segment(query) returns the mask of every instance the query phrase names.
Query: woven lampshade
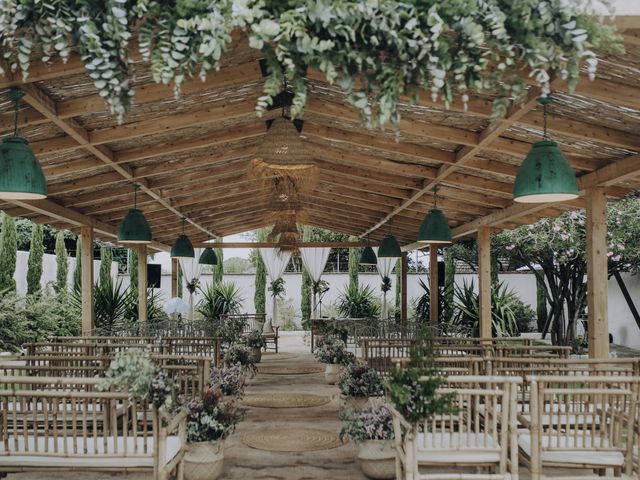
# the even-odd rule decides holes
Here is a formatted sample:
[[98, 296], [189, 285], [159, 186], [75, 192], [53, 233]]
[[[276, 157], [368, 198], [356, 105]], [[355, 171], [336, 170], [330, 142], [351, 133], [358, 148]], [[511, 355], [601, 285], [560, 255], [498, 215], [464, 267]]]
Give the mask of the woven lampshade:
[[279, 193], [296, 192], [313, 187], [317, 181], [318, 175], [318, 168], [306, 152], [305, 147], [293, 123], [283, 116], [274, 120], [257, 151], [250, 168], [252, 173], [257, 176], [282, 182]]

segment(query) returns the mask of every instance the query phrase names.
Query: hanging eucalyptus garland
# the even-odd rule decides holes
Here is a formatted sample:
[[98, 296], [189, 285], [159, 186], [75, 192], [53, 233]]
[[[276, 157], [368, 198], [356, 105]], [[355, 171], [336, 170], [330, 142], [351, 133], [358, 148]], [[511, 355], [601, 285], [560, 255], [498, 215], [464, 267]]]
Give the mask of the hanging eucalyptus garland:
[[596, 76], [597, 54], [622, 51], [620, 40], [612, 28], [597, 21], [591, 0], [362, 0], [358, 1], [336, 0], [174, 0], [0, 0], [0, 43], [3, 57], [10, 69], [27, 76], [32, 59], [38, 58], [49, 64], [56, 56], [66, 61], [74, 51], [79, 54], [98, 91], [121, 122], [133, 99], [132, 63], [140, 58], [149, 63], [155, 81], [174, 85], [177, 96], [185, 79], [198, 76], [203, 79], [220, 66], [220, 59], [231, 42], [234, 29], [246, 31], [252, 48], [262, 51], [269, 73], [257, 105], [258, 115], [268, 107], [286, 79], [294, 92], [292, 115], [301, 117], [309, 91], [305, 77], [309, 68], [321, 72], [330, 83], [339, 85], [348, 95], [349, 102], [360, 110], [364, 122], [370, 126], [399, 121], [398, 104], [422, 91], [447, 105], [457, 96], [466, 104], [472, 92], [494, 95], [493, 119], [503, 116], [511, 100], [520, 100], [525, 96], [529, 76], [548, 94], [551, 74], [567, 79], [570, 89], [576, 87], [581, 67], [585, 65], [590, 77]]

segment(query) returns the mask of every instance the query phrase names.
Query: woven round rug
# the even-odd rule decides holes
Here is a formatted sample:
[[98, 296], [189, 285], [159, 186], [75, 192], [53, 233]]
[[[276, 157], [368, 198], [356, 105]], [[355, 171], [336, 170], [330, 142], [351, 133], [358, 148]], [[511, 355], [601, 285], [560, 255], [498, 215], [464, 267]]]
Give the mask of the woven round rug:
[[258, 373], [276, 375], [291, 375], [322, 373], [325, 369], [321, 367], [311, 366], [258, 366]]
[[297, 354], [293, 353], [263, 353], [262, 355], [262, 359], [266, 361], [273, 361], [286, 360], [291, 359], [297, 357]]
[[251, 433], [244, 436], [243, 441], [249, 447], [260, 450], [282, 452], [301, 452], [331, 449], [339, 447], [341, 443], [337, 434], [330, 431], [317, 429], [299, 428], [277, 428], [273, 429], [266, 429]]
[[330, 398], [326, 396], [298, 393], [290, 393], [286, 392], [278, 393], [274, 392], [261, 394], [249, 395], [240, 402], [246, 406], [268, 408], [304, 408], [321, 406], [330, 402]]

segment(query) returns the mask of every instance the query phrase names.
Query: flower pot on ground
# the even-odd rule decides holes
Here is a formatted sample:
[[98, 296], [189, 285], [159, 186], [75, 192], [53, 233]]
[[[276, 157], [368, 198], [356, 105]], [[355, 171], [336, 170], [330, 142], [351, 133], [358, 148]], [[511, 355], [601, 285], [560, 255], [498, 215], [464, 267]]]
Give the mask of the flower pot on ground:
[[369, 399], [374, 397], [381, 398], [384, 394], [384, 380], [378, 372], [367, 365], [362, 363], [354, 363], [347, 366], [341, 373], [338, 378], [338, 385], [344, 400], [347, 409], [361, 409], [369, 404]]
[[189, 443], [186, 450], [184, 460], [184, 475], [186, 480], [214, 480], [220, 478], [223, 472], [224, 466], [224, 440], [208, 441]]
[[328, 384], [335, 384], [338, 375], [344, 366], [351, 364], [355, 361], [355, 355], [347, 350], [346, 343], [336, 337], [326, 337], [318, 342], [318, 346], [314, 351], [314, 355], [318, 361], [327, 364], [325, 368], [325, 378]]
[[352, 411], [343, 417], [343, 424], [340, 434], [341, 440], [350, 439], [359, 445], [358, 460], [362, 471], [368, 478], [377, 479], [395, 479], [395, 451], [393, 447], [394, 434], [391, 410], [385, 403], [377, 406], [372, 406], [359, 410]]
[[261, 331], [257, 330], [252, 330], [247, 336], [245, 340], [246, 346], [250, 349], [250, 353], [252, 360], [256, 363], [260, 363], [261, 359], [262, 352], [262, 348], [266, 347], [266, 342], [263, 336]]
[[231, 346], [226, 352], [223, 359], [224, 365], [228, 367], [239, 364], [243, 367], [245, 374], [252, 376], [256, 374], [256, 367], [250, 351], [246, 346], [237, 344]]

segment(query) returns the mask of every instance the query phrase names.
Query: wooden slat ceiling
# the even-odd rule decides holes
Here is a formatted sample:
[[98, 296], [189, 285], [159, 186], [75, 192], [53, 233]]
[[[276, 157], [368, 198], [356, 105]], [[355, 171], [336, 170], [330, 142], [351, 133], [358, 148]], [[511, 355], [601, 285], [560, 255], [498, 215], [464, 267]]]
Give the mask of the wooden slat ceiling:
[[[195, 242], [267, 226], [269, 186], [247, 175], [247, 166], [266, 131], [265, 121], [279, 114], [277, 110], [257, 119], [254, 106], [263, 86], [258, 54], [240, 37], [223, 60], [222, 69], [204, 82], [195, 79], [184, 84], [182, 98], [174, 98], [171, 87], [153, 83], [144, 65], [136, 64], [135, 105], [120, 126], [107, 111], [77, 57], [46, 70], [35, 62], [26, 83], [9, 76], [0, 79], [0, 136], [10, 133], [13, 122], [11, 106], [3, 92], [16, 85], [27, 93], [19, 118], [20, 135], [28, 138], [47, 175], [50, 197], [45, 201], [0, 203], [0, 208], [11, 215], [29, 217], [36, 221], [74, 229], [83, 224], [94, 225], [98, 236], [113, 241], [118, 223], [132, 205], [131, 181], [140, 182], [139, 206], [151, 223], [157, 248], [166, 248], [181, 230], [181, 217], [188, 218], [187, 233]], [[403, 104], [398, 136], [392, 129], [370, 131], [361, 127], [357, 111], [348, 105], [340, 89], [327, 84], [317, 72], [309, 72], [310, 95], [304, 118], [303, 139], [320, 172], [317, 187], [301, 197], [308, 224], [358, 236], [380, 239], [392, 231], [403, 245], [413, 246], [420, 223], [433, 203], [432, 188], [439, 185], [439, 206], [444, 210], [457, 238], [472, 234], [481, 226], [510, 228], [585, 205], [583, 199], [552, 205], [520, 205], [512, 203], [512, 186], [517, 169], [532, 144], [541, 137], [542, 114], [535, 101], [540, 91], [532, 85], [524, 105], [513, 106], [502, 121], [490, 125], [491, 97], [473, 96], [466, 110], [455, 102], [448, 111], [425, 95], [418, 105]], [[550, 107], [549, 129], [579, 176], [581, 193], [594, 186], [605, 186], [610, 197], [619, 198], [640, 187], [640, 47], [637, 30], [626, 31], [626, 56], [601, 60], [598, 80], [583, 79], [575, 94], [568, 94], [565, 82], [555, 80], [552, 86], [556, 100]]]

